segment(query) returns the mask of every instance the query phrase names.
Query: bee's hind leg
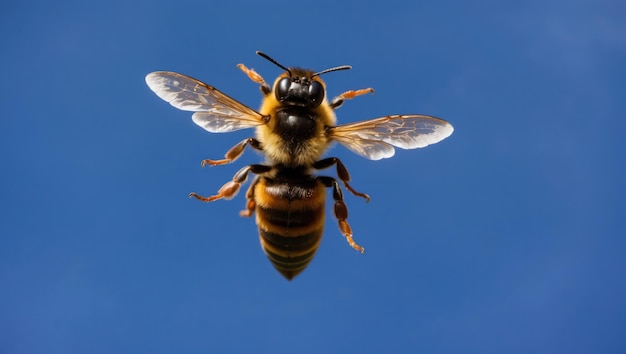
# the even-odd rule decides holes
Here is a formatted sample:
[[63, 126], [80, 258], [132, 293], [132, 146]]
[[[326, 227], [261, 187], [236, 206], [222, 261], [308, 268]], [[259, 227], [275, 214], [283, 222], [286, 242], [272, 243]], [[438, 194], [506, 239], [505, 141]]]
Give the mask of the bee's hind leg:
[[351, 247], [361, 253], [364, 253], [364, 248], [355, 242], [352, 236], [352, 231], [347, 221], [348, 211], [343, 199], [343, 194], [335, 178], [324, 176], [320, 176], [316, 179], [326, 187], [333, 187], [333, 199], [335, 200], [334, 213], [338, 221], [340, 230]]
[[312, 165], [316, 169], [324, 169], [336, 165], [337, 174], [339, 178], [344, 184], [345, 187], [353, 194], [360, 197], [364, 198], [367, 202], [371, 201], [369, 195], [357, 191], [353, 189], [349, 183], [350, 179], [350, 175], [347, 169], [340, 159], [335, 157], [332, 157], [317, 161]]
[[245, 217], [251, 217], [255, 211], [256, 205], [255, 197], [254, 196], [255, 188], [259, 181], [259, 176], [257, 175], [251, 184], [246, 194], [246, 209], [240, 211], [240, 216]]

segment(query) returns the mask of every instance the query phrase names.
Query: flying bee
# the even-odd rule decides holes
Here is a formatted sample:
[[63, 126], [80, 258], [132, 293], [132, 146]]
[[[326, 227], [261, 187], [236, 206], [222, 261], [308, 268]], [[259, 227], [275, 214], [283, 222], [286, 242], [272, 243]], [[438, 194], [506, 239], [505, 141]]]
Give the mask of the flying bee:
[[251, 173], [255, 176], [246, 194], [246, 208], [240, 212], [240, 216], [251, 217], [255, 212], [262, 248], [274, 267], [289, 281], [305, 269], [315, 255], [321, 241], [325, 219], [325, 202], [326, 188], [331, 188], [334, 202], [334, 214], [338, 221], [339, 229], [351, 247], [362, 253], [364, 249], [354, 241], [351, 228], [347, 221], [348, 212], [339, 183], [334, 177], [316, 175], [312, 172], [335, 166], [339, 180], [349, 192], [368, 201], [369, 195], [356, 191], [350, 184], [350, 174], [344, 164], [336, 157], [321, 158], [331, 143], [335, 141], [357, 154], [374, 161], [395, 155], [394, 146], [405, 149], [421, 148], [439, 142], [452, 134], [453, 126], [442, 119], [424, 115], [391, 115], [370, 120], [337, 125], [334, 111], [347, 100], [374, 91], [370, 88], [347, 91], [329, 100], [326, 96], [326, 85], [319, 76], [330, 72], [351, 69], [351, 66], [339, 66], [316, 72], [296, 67], [288, 68], [260, 51], [256, 53], [284, 70], [270, 86], [258, 73], [242, 64], [237, 65], [252, 81], [260, 85], [263, 99], [260, 109], [256, 111], [203, 82], [178, 73], [161, 71], [146, 75], [146, 83], [152, 91], [178, 109], [195, 112], [191, 117], [197, 125], [212, 133], [224, 133], [249, 128], [256, 128], [256, 137], [244, 139], [226, 152], [224, 160], [202, 160], [202, 166], [222, 165], [235, 161], [248, 145], [262, 153], [266, 159], [265, 164], [252, 164], [242, 168], [212, 196], [204, 197], [192, 192], [189, 196], [205, 202], [233, 198]]

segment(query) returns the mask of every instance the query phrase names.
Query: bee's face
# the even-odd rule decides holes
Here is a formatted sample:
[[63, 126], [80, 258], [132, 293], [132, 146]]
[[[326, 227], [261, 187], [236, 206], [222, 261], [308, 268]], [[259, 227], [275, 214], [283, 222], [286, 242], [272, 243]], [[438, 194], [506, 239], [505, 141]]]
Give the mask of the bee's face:
[[274, 86], [274, 93], [277, 100], [283, 104], [291, 105], [314, 108], [320, 106], [324, 99], [325, 95], [325, 89], [323, 84], [320, 79], [316, 77], [312, 77], [313, 72], [299, 69], [291, 69], [291, 75], [285, 73], [278, 78]]

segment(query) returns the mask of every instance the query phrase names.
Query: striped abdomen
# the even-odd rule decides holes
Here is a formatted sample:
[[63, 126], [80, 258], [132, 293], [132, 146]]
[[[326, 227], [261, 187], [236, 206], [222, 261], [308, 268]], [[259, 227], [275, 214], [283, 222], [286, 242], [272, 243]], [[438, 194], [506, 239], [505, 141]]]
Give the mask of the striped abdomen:
[[320, 244], [323, 232], [325, 215], [325, 187], [312, 176], [302, 175], [295, 178], [285, 179], [272, 179], [261, 177], [254, 188], [254, 197], [256, 204], [256, 220], [259, 230], [261, 244], [264, 251], [276, 269], [284, 276], [290, 280], [306, 268], [314, 256]]

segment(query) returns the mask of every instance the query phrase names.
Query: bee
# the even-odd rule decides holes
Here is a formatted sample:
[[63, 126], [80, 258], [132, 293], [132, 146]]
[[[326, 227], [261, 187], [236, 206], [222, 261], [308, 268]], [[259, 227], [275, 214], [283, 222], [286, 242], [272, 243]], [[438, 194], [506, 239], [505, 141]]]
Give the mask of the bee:
[[347, 65], [316, 71], [295, 67], [286, 67], [262, 52], [255, 52], [283, 70], [271, 86], [254, 70], [242, 64], [237, 65], [253, 82], [259, 84], [263, 98], [261, 106], [257, 111], [226, 95], [217, 89], [193, 78], [175, 72], [159, 71], [148, 74], [145, 80], [150, 89], [159, 97], [178, 109], [194, 112], [191, 119], [199, 126], [212, 133], [225, 133], [248, 128], [256, 128], [256, 136], [244, 139], [226, 152], [224, 159], [214, 160], [206, 159], [200, 164], [213, 166], [231, 163], [241, 156], [247, 145], [265, 155], [266, 163], [249, 165], [242, 168], [212, 196], [204, 197], [193, 192], [188, 195], [204, 202], [233, 198], [251, 173], [255, 176], [246, 194], [246, 208], [239, 213], [248, 218], [255, 214], [262, 248], [274, 267], [289, 281], [306, 268], [313, 258], [321, 242], [325, 221], [325, 203], [326, 189], [331, 188], [334, 202], [334, 214], [338, 222], [339, 229], [351, 247], [363, 254], [364, 249], [354, 241], [352, 230], [347, 220], [348, 212], [340, 185], [334, 177], [317, 175], [313, 172], [335, 166], [338, 178], [346, 189], [354, 195], [369, 201], [369, 195], [356, 191], [350, 184], [351, 176], [341, 160], [335, 157], [321, 158], [332, 142], [337, 142], [360, 156], [373, 160], [392, 157], [396, 147], [407, 149], [421, 148], [439, 142], [452, 134], [454, 128], [446, 121], [435, 117], [415, 114], [386, 116], [375, 119], [337, 125], [335, 111], [347, 100], [373, 92], [372, 88], [350, 90], [328, 100], [326, 86], [320, 75], [352, 68]]

